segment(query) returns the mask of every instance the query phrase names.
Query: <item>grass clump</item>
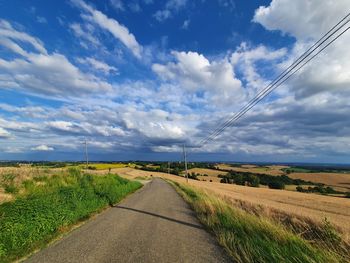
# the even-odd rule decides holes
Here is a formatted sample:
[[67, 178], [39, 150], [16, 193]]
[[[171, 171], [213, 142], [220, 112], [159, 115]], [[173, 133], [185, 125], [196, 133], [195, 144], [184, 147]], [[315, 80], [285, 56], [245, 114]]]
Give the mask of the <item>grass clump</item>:
[[[346, 258], [335, 251], [318, 246], [311, 243], [281, 225], [266, 218], [259, 217], [242, 210], [234, 207], [219, 197], [207, 194], [191, 187], [176, 183], [173, 184], [188, 203], [192, 206], [201, 222], [213, 232], [222, 246], [224, 246], [235, 262], [257, 262], [261, 263], [286, 262], [294, 263], [301, 262], [319, 263], [323, 262], [327, 263], [332, 262], [347, 262]], [[336, 234], [333, 230], [330, 225], [328, 231], [331, 239], [337, 239]]]
[[[76, 169], [70, 169], [68, 174], [55, 175], [51, 177], [43, 177], [32, 180], [28, 180], [23, 183], [23, 193], [18, 195], [16, 200], [9, 202], [0, 205], [0, 262], [9, 262], [17, 259], [29, 253], [35, 249], [42, 246], [75, 223], [87, 218], [93, 213], [100, 210], [105, 207], [120, 201], [123, 197], [141, 187], [141, 184], [137, 182], [132, 182], [115, 175], [98, 176], [82, 174]], [[44, 184], [37, 182], [46, 182]]]

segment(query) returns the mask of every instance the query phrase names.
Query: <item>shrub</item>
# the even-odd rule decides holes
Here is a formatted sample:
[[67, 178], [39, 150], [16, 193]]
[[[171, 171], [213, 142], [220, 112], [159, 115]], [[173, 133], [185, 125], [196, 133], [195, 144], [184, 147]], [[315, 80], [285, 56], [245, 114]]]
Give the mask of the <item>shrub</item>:
[[298, 192], [304, 192], [304, 190], [301, 186], [297, 186], [296, 189]]
[[19, 190], [18, 189], [13, 183], [9, 184], [4, 184], [4, 189], [5, 193], [14, 194], [18, 193]]
[[277, 181], [273, 181], [269, 183], [268, 186], [269, 188], [274, 189], [283, 189], [285, 188], [285, 184], [283, 182]]

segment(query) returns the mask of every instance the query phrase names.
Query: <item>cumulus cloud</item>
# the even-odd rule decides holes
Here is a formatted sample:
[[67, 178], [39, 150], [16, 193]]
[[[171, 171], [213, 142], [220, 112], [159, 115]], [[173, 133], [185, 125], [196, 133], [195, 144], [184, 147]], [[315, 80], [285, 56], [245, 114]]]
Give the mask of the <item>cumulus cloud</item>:
[[[325, 33], [346, 14], [350, 6], [348, 1], [344, 0], [334, 1], [322, 1], [312, 0], [307, 2], [300, 0], [295, 1], [273, 0], [269, 6], [261, 6], [255, 11], [254, 21], [262, 25], [269, 30], [278, 30], [285, 34], [293, 35], [297, 40], [290, 55], [290, 60], [286, 60], [288, 64], [303, 51], [307, 49], [313, 42]], [[330, 91], [344, 93], [350, 85], [350, 76], [348, 73], [350, 69], [350, 54], [346, 51], [350, 40], [350, 34], [346, 33], [309, 65], [295, 78], [291, 81], [292, 83], [291, 87], [298, 96], [311, 96], [321, 92], [326, 92]], [[300, 10], [303, 10], [304, 15], [300, 15]]]
[[253, 20], [254, 22], [259, 23], [269, 30], [278, 30], [286, 34], [289, 34], [299, 39], [303, 39], [318, 38], [325, 33], [336, 23], [348, 13], [349, 7], [349, 1], [345, 0], [308, 0], [310, 1], [298, 0], [291, 1], [285, 0], [273, 0], [269, 6], [260, 6], [255, 12]]
[[173, 51], [172, 54], [175, 58], [175, 62], [170, 62], [164, 65], [162, 64], [153, 64], [152, 67], [153, 71], [158, 74], [161, 79], [178, 83], [180, 83], [183, 88], [191, 92], [198, 92], [202, 91], [210, 93], [210, 97], [207, 98], [214, 101], [218, 104], [227, 102], [233, 98], [240, 100], [244, 97], [244, 93], [241, 81], [236, 76], [232, 65], [227, 58], [210, 61], [203, 55], [196, 52], [183, 52]]
[[71, 0], [85, 12], [83, 16], [86, 20], [94, 23], [101, 27], [102, 29], [106, 30], [111, 33], [114, 37], [123, 43], [137, 58], [141, 58], [142, 47], [137, 41], [134, 35], [129, 32], [128, 28], [121, 24], [116, 20], [108, 17], [103, 13], [95, 9], [91, 6], [87, 4], [82, 0]]
[[[18, 58], [11, 60], [0, 59], [0, 68], [3, 73], [0, 79], [0, 84], [6, 88], [14, 88], [41, 95], [52, 95], [60, 97], [76, 96], [93, 92], [110, 91], [112, 88], [110, 84], [90, 74], [86, 74], [82, 72], [63, 55], [58, 53], [48, 54], [39, 40], [25, 33], [17, 31], [6, 21], [1, 22], [3, 30], [0, 29], [0, 39], [7, 41], [4, 46], [8, 48], [12, 51], [22, 56], [22, 58]], [[16, 43], [10, 42], [13, 40], [25, 41], [33, 45], [41, 53], [34, 53], [30, 51], [26, 51]], [[0, 40], [0, 45], [5, 43]]]
[[53, 151], [54, 149], [54, 148], [47, 145], [37, 145], [39, 146], [32, 147], [31, 150], [34, 151]]

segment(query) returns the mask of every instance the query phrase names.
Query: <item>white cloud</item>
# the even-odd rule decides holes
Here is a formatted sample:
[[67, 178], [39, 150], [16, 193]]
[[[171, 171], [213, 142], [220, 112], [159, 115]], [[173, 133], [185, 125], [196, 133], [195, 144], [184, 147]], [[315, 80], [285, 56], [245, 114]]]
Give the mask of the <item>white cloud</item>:
[[[93, 92], [98, 92], [102, 91], [106, 92], [112, 89], [111, 85], [93, 75], [83, 73], [63, 55], [58, 53], [47, 54], [45, 49], [39, 40], [25, 33], [14, 30], [8, 22], [2, 20], [1, 25], [6, 28], [3, 30], [0, 28], [0, 44], [5, 44], [6, 47], [11, 46], [11, 50], [23, 56], [23, 58], [18, 58], [11, 60], [0, 59], [0, 68], [3, 74], [0, 78], [0, 81], [4, 88], [17, 88], [31, 93], [35, 93], [41, 95], [52, 95], [60, 97], [77, 96]], [[40, 53], [35, 53], [26, 51], [21, 47], [17, 45], [10, 45], [11, 39], [17, 39], [31, 43]], [[5, 39], [4, 43], [1, 39]]]
[[[261, 24], [268, 30], [279, 30], [296, 38], [296, 42], [290, 55], [290, 59], [285, 62], [283, 66], [287, 65], [311, 45], [313, 41], [321, 37], [325, 33], [347, 13], [350, 6], [349, 1], [345, 0], [337, 0], [327, 1], [311, 0], [306, 2], [302, 0], [291, 1], [281, 0], [273, 0], [269, 6], [257, 9], [254, 17], [254, 21]], [[310, 96], [315, 94], [329, 91], [342, 93], [347, 92], [350, 82], [350, 76], [348, 73], [350, 70], [350, 53], [347, 52], [350, 39], [350, 34], [347, 32], [315, 59], [304, 68], [297, 76], [290, 80], [292, 92], [296, 92], [296, 96]]]
[[323, 34], [327, 32], [332, 26], [347, 14], [350, 6], [348, 0], [295, 0], [291, 1], [287, 0], [273, 0], [268, 7], [260, 6], [255, 12], [253, 21], [262, 24], [267, 30], [279, 30], [284, 33], [292, 35], [299, 39], [319, 38]]
[[[89, 30], [81, 27], [83, 26], [77, 23], [73, 23], [69, 25], [70, 29], [73, 31], [74, 35], [78, 38], [84, 39], [91, 43], [95, 46], [97, 46], [101, 45], [99, 41]], [[84, 42], [82, 45], [84, 46]]]
[[168, 0], [165, 5], [164, 9], [159, 10], [154, 13], [154, 18], [160, 22], [161, 22], [168, 19], [169, 18], [171, 18], [174, 12], [178, 12], [178, 11], [186, 6], [187, 2], [187, 0]]
[[37, 16], [36, 18], [37, 22], [43, 24], [47, 24], [47, 19], [46, 18], [41, 16]]
[[54, 149], [55, 148], [45, 145], [37, 145], [39, 146], [33, 147], [30, 149], [33, 151], [53, 151]]
[[181, 52], [173, 51], [172, 53], [175, 58], [176, 62], [170, 62], [164, 65], [160, 64], [152, 64], [152, 70], [158, 74], [161, 79], [179, 83], [182, 88], [194, 93], [200, 91], [208, 92], [210, 94], [206, 98], [215, 102], [216, 105], [229, 103], [232, 98], [239, 101], [243, 99], [244, 93], [241, 82], [235, 75], [233, 67], [227, 58], [210, 61], [203, 55], [195, 52]]
[[168, 10], [159, 10], [153, 15], [155, 18], [155, 19], [161, 22], [171, 17], [171, 12]]
[[82, 17], [87, 20], [95, 23], [112, 34], [115, 38], [122, 42], [137, 58], [141, 58], [142, 47], [137, 41], [134, 35], [129, 32], [128, 28], [121, 24], [116, 20], [108, 17], [101, 12], [95, 9], [81, 0], [72, 0], [72, 2], [83, 9], [87, 13]]
[[[276, 50], [272, 50], [262, 45], [256, 47], [252, 47], [243, 41], [236, 51], [231, 54], [230, 61], [235, 68], [236, 71], [240, 71], [242, 74], [242, 80], [246, 81], [246, 91], [251, 97], [255, 95], [258, 91], [266, 87], [270, 83], [269, 79], [264, 79], [258, 71], [258, 63], [267, 61], [272, 64], [270, 71], [270, 75], [274, 75], [274, 71], [279, 73], [278, 68], [279, 62], [284, 61], [287, 56], [287, 49], [284, 48]], [[277, 70], [273, 69], [277, 64]]]
[[88, 64], [97, 70], [102, 72], [107, 75], [111, 73], [119, 75], [118, 74], [118, 70], [116, 67], [108, 65], [107, 63], [103, 62], [91, 57], [86, 57], [88, 58], [81, 58], [77, 59], [78, 62], [82, 64]]
[[6, 138], [10, 138], [11, 136], [11, 135], [8, 131], [1, 127], [0, 128], [0, 139]]
[[184, 21], [182, 27], [182, 29], [188, 29], [190, 23], [190, 19], [188, 19]]
[[10, 23], [5, 20], [0, 19], [0, 37], [3, 38], [7, 39], [9, 41], [11, 40], [16, 41], [25, 42], [30, 44], [38, 51], [43, 54], [47, 54], [47, 52], [42, 43], [39, 39], [33, 37], [23, 32], [20, 32], [16, 30], [12, 27]]
[[119, 11], [120, 9], [120, 11], [124, 11], [125, 10], [124, 5], [122, 1], [123, 0], [110, 0], [110, 5], [111, 3], [112, 7]]

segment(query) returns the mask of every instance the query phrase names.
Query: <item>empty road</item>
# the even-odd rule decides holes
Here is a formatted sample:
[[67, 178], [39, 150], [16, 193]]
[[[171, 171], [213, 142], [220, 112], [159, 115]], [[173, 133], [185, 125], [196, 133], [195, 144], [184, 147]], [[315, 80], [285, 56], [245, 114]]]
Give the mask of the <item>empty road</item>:
[[170, 185], [160, 179], [154, 179], [140, 190], [128, 197], [118, 205], [105, 211], [65, 237], [30, 257], [26, 262], [55, 262], [59, 263], [76, 262], [82, 263], [91, 262], [189, 262], [230, 262], [224, 251], [212, 236], [205, 231], [189, 207]]

